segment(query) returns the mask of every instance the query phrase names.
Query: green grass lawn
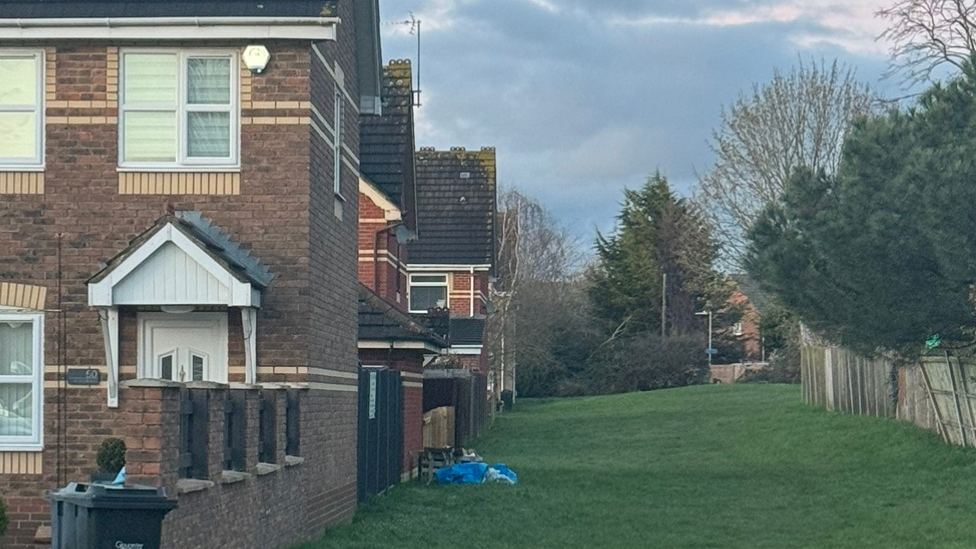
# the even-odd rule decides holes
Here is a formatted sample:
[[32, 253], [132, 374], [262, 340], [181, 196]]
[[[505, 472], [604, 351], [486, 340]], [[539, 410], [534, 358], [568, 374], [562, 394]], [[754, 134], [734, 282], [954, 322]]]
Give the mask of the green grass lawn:
[[625, 548], [976, 548], [976, 452], [942, 445], [935, 435], [896, 421], [833, 414], [801, 404], [798, 387], [762, 385], [708, 386], [603, 397], [538, 401], [519, 400], [515, 412], [498, 417], [492, 430], [475, 448], [488, 462], [504, 462], [519, 474], [519, 485], [427, 486], [414, 483], [403, 485], [361, 507], [352, 524], [335, 528], [302, 549], [385, 548], [405, 549], [618, 547]]

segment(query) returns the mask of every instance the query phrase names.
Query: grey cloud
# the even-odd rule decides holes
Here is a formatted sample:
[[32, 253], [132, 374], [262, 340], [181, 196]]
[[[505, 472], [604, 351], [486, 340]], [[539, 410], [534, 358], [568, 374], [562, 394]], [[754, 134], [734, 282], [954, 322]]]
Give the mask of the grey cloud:
[[[499, 182], [518, 186], [542, 201], [569, 226], [584, 228], [591, 236], [593, 227], [609, 228], [619, 207], [622, 187], [637, 187], [656, 169], [665, 174], [682, 194], [689, 194], [697, 170], [706, 170], [713, 160], [706, 144], [723, 108], [754, 83], [768, 81], [775, 67], [786, 69], [796, 63], [798, 54], [791, 39], [798, 33], [828, 32], [812, 22], [714, 27], [687, 25], [656, 25], [652, 27], [608, 27], [597, 17], [580, 16], [580, 10], [594, 8], [592, 2], [554, 0], [563, 11], [552, 13], [524, 1], [458, 3], [454, 25], [423, 35], [422, 56], [423, 119], [436, 126], [436, 134], [418, 135], [418, 146], [494, 146], [498, 149]], [[866, 77], [876, 77], [884, 63], [881, 59], [853, 58], [833, 46], [826, 45], [799, 53], [804, 59], [842, 55]], [[384, 38], [384, 57], [413, 57], [416, 45], [412, 37], [387, 32]], [[654, 2], [655, 10], [675, 15], [735, 4], [716, 2]], [[634, 15], [641, 14], [649, 2], [622, 1], [598, 10]], [[397, 18], [414, 6], [399, 0], [384, 3], [384, 14]]]

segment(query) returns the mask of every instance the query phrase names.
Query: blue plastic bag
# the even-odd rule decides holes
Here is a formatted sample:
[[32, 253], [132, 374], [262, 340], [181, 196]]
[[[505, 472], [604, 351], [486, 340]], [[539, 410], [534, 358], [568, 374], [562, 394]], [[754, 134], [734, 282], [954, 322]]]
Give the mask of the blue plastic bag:
[[499, 463], [491, 466], [490, 469], [496, 471], [500, 478], [493, 479], [501, 481], [503, 480], [515, 485], [518, 481], [517, 474], [506, 466], [507, 465]]
[[465, 462], [449, 467], [443, 468], [435, 472], [435, 476], [439, 484], [466, 484], [481, 483], [484, 481], [485, 473], [488, 467], [484, 462]]

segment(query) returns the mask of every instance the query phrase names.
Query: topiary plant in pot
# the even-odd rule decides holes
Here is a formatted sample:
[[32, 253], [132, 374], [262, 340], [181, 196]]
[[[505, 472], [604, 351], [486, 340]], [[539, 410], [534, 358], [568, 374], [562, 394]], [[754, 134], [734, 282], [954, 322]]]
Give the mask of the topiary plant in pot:
[[119, 438], [111, 437], [103, 440], [97, 452], [96, 461], [99, 470], [97, 474], [91, 475], [91, 481], [113, 481], [120, 470], [124, 467], [125, 463], [126, 446], [124, 441]]
[[6, 513], [6, 509], [5, 502], [1, 494], [0, 496], [0, 536], [3, 536], [6, 532], [8, 525], [8, 519]]

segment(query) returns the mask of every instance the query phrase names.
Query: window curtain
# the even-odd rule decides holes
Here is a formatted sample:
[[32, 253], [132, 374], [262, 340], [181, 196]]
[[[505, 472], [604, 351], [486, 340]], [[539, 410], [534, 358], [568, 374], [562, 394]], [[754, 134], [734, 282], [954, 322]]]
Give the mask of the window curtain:
[[33, 436], [32, 384], [34, 375], [33, 338], [33, 326], [31, 322], [20, 322], [0, 321], [0, 436]]
[[439, 306], [444, 308], [446, 301], [446, 287], [440, 286], [415, 286], [411, 288], [410, 304], [411, 310], [418, 311], [425, 311], [430, 308]]
[[229, 58], [189, 58], [187, 65], [187, 157], [226, 158], [231, 155], [230, 118], [231, 92], [231, 64]]
[[39, 60], [35, 55], [23, 57], [0, 58], [0, 158], [24, 161], [36, 159], [38, 154], [38, 80]]
[[177, 158], [177, 120], [179, 60], [176, 54], [160, 54], [139, 53], [125, 55], [123, 69], [124, 80], [123, 85], [124, 119], [123, 124], [124, 160], [128, 162], [175, 162]]

